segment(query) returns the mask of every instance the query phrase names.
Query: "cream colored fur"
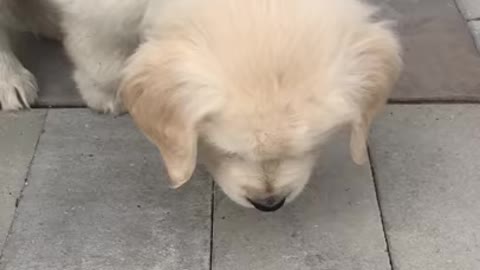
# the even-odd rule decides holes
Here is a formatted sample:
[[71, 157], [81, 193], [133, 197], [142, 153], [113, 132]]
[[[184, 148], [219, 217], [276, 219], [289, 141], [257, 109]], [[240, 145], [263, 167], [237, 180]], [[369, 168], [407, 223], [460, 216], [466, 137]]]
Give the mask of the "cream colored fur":
[[121, 102], [116, 99], [120, 73], [126, 60], [138, 45], [141, 33], [140, 24], [144, 16], [149, 0], [77, 0], [0, 0], [0, 104], [3, 110], [16, 110], [30, 107], [36, 98], [38, 92], [34, 76], [20, 64], [13, 52], [12, 38], [19, 32], [29, 32], [61, 40], [68, 54], [74, 65], [74, 79], [83, 98], [89, 107], [97, 111], [104, 112], [118, 113], [122, 111]]
[[5, 111], [31, 106], [37, 95], [35, 79], [18, 61], [12, 51], [11, 34], [20, 31], [31, 31], [62, 40], [75, 67], [74, 78], [86, 103], [96, 111], [117, 113], [122, 111], [124, 105], [140, 128], [160, 150], [174, 187], [179, 187], [190, 179], [199, 157], [205, 163], [219, 185], [231, 199], [244, 206], [251, 207], [249, 200], [260, 200], [272, 197], [291, 201], [302, 191], [310, 176], [318, 151], [331, 135], [344, 126], [351, 127], [351, 151], [354, 162], [361, 163], [366, 160], [366, 142], [370, 124], [385, 102], [401, 68], [400, 47], [394, 34], [385, 22], [375, 22], [371, 17], [375, 9], [355, 0], [102, 0], [0, 0], [0, 103]]
[[370, 125], [375, 115], [381, 110], [401, 69], [400, 47], [396, 37], [385, 22], [376, 22], [371, 18], [374, 8], [355, 0], [179, 0], [166, 3], [152, 2], [142, 24], [144, 41], [126, 66], [120, 92], [126, 107], [139, 127], [160, 150], [174, 187], [178, 187], [189, 180], [196, 166], [197, 156], [205, 163], [219, 185], [228, 196], [236, 202], [247, 207], [253, 206], [249, 201], [272, 197], [293, 200], [302, 190], [308, 181], [320, 146], [339, 129], [346, 126], [351, 127], [351, 151], [353, 160], [361, 165], [366, 159], [366, 142]]

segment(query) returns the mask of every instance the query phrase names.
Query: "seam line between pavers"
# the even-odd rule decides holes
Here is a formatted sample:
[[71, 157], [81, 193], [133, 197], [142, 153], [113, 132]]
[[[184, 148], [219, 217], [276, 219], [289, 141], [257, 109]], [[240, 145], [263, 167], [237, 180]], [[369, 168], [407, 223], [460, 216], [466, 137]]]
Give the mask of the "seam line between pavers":
[[32, 105], [32, 109], [73, 109], [84, 108], [88, 108], [87, 106], [83, 105], [63, 105], [59, 106], [51, 105]]
[[33, 154], [29, 163], [28, 162], [28, 167], [27, 171], [25, 175], [24, 184], [21, 189], [15, 203], [15, 209], [13, 217], [7, 233], [7, 235], [3, 246], [0, 251], [0, 263], [2, 262], [4, 251], [8, 244], [11, 233], [12, 233], [13, 227], [18, 215], [18, 211], [21, 200], [23, 198], [23, 194], [28, 185], [29, 179], [31, 175], [31, 168], [36, 155], [41, 137], [43, 136], [46, 123], [48, 115], [49, 115], [49, 110], [46, 110], [46, 111], [45, 115], [43, 119], [43, 123], [41, 127], [40, 133], [35, 144]]
[[386, 247], [386, 251], [388, 255], [389, 262], [391, 270], [395, 270], [392, 256], [390, 247], [390, 243], [386, 230], [385, 220], [384, 218], [383, 211], [380, 199], [379, 187], [378, 186], [376, 174], [374, 166], [374, 162], [372, 157], [371, 150], [369, 145], [367, 145], [367, 150], [370, 163], [370, 169], [373, 182], [375, 191], [376, 200], [381, 222], [384, 239]]
[[[474, 99], [465, 98], [457, 99], [420, 99], [422, 98], [416, 99], [399, 99], [393, 98], [388, 100], [388, 104], [406, 104], [404, 105], [413, 104], [460, 104], [458, 105], [465, 104], [480, 104], [480, 100]], [[46, 110], [55, 109], [89, 109], [85, 106], [77, 106], [33, 106], [32, 109], [48, 109]]]
[[459, 100], [449, 99], [442, 100], [444, 99], [414, 99], [410, 100], [394, 99], [390, 99], [392, 100], [388, 100], [387, 104], [391, 104], [412, 105], [419, 105], [423, 104], [428, 105], [432, 104], [445, 105], [461, 105], [476, 104], [480, 105], [480, 100], [475, 100], [463, 99]]
[[214, 256], [213, 251], [214, 253], [214, 230], [215, 210], [215, 183], [212, 178], [211, 183], [212, 183], [211, 190], [211, 199], [210, 220], [210, 243], [209, 250], [210, 248], [209, 261], [209, 270], [212, 270], [213, 268]]

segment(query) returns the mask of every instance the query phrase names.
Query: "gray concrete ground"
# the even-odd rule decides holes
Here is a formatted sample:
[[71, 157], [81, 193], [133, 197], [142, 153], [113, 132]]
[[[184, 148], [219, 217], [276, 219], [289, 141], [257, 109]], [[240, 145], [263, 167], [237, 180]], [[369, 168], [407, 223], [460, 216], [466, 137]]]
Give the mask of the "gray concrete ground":
[[14, 216], [15, 210], [29, 170], [29, 166], [34, 154], [38, 139], [42, 131], [45, 111], [37, 111], [24, 113], [0, 115], [0, 211], [0, 247], [2, 247], [7, 236]]
[[29, 184], [24, 192], [17, 211], [17, 215], [4, 252], [0, 270], [14, 270], [46, 269], [53, 270], [86, 269], [124, 270], [139, 269], [208, 269], [209, 263], [211, 194], [212, 186], [208, 176], [200, 171], [187, 189], [176, 192], [168, 187], [157, 151], [139, 133], [127, 117], [117, 118], [96, 115], [85, 109], [50, 110], [45, 121], [44, 133], [41, 137], [30, 169]]
[[[0, 113], [0, 270], [112, 269], [146, 270], [237, 270], [302, 269], [327, 270], [476, 270], [480, 269], [480, 175], [478, 171], [480, 156], [480, 55], [475, 48], [474, 37], [479, 39], [478, 0], [372, 0], [383, 7], [383, 15], [395, 19], [405, 48], [405, 71], [392, 97], [392, 102], [403, 103], [389, 106], [375, 124], [370, 140], [371, 166], [357, 167], [351, 163], [346, 147], [347, 139], [341, 136], [331, 143], [320, 160], [310, 185], [294, 203], [272, 214], [264, 214], [236, 206], [218, 190], [214, 191], [210, 177], [201, 167], [196, 173], [194, 179], [178, 191], [169, 190], [158, 152], [135, 128], [128, 117], [99, 116], [84, 109], [38, 109], [21, 113]], [[38, 77], [41, 88], [40, 107], [79, 107], [82, 103], [69, 76], [71, 69], [57, 43], [30, 40], [29, 47], [23, 48], [22, 58]]]
[[469, 270], [480, 269], [480, 183], [480, 174], [478, 170], [480, 163], [480, 105], [391, 105], [384, 117], [377, 122], [371, 138], [371, 151], [382, 210], [394, 269], [451, 270]]
[[405, 70], [393, 95], [391, 100], [407, 102], [430, 101], [480, 101], [480, 86], [478, 78], [480, 71], [480, 55], [476, 49], [465, 21], [456, 6], [454, 0], [374, 0], [374, 2], [381, 3], [387, 16], [398, 21], [398, 30], [401, 36], [404, 49]]

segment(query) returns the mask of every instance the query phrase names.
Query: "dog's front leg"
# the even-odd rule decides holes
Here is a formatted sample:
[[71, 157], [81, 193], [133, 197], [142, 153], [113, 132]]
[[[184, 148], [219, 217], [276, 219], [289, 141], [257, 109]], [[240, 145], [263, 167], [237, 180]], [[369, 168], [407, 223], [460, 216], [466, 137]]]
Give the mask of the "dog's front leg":
[[88, 106], [94, 110], [103, 113], [119, 114], [124, 112], [123, 106], [117, 96], [118, 86], [122, 69], [127, 58], [132, 52], [136, 44], [128, 40], [124, 40], [120, 39], [114, 35], [109, 35], [98, 33], [91, 29], [82, 27], [77, 27], [70, 32], [64, 41], [65, 47], [75, 67], [74, 73], [74, 79], [81, 95]]
[[22, 65], [14, 54], [11, 47], [9, 36], [6, 29], [0, 23], [0, 104], [2, 110], [17, 110], [30, 107], [37, 97], [38, 89], [35, 77]]

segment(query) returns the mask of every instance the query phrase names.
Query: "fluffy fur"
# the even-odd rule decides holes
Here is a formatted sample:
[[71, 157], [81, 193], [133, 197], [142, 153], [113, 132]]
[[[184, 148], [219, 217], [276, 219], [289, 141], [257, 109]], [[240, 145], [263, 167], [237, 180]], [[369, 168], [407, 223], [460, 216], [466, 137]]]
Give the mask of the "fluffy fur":
[[83, 0], [79, 1], [63, 0], [0, 0], [0, 104], [3, 110], [15, 110], [29, 107], [34, 101], [37, 95], [37, 88], [35, 79], [29, 71], [24, 68], [14, 55], [11, 41], [19, 31], [30, 32], [62, 41], [68, 54], [74, 65], [74, 79], [83, 98], [88, 106], [96, 111], [118, 113], [122, 111], [121, 102], [116, 99], [119, 79], [119, 75], [126, 59], [130, 56], [138, 45], [141, 30], [140, 25], [149, 1], [145, 0], [127, 0], [123, 1], [109, 0]]
[[[302, 191], [310, 176], [319, 147], [338, 129], [345, 126], [351, 127], [351, 151], [354, 162], [361, 163], [366, 160], [366, 143], [369, 127], [375, 115], [381, 110], [401, 69], [400, 46], [395, 36], [386, 23], [372, 20], [375, 9], [357, 0], [191, 0], [159, 1], [139, 0], [119, 1], [113, 0], [95, 1], [48, 0], [49, 10], [60, 16], [60, 27], [65, 46], [75, 65], [75, 80], [87, 104], [98, 111], [121, 112], [123, 104], [139, 127], [160, 150], [174, 188], [190, 180], [198, 158], [205, 163], [219, 185], [232, 200], [246, 207], [252, 207], [252, 203], [265, 200], [291, 201]], [[0, 58], [8, 59], [0, 63], [0, 101], [4, 109], [15, 109], [32, 102], [35, 96], [32, 76], [16, 62], [0, 33]]]

